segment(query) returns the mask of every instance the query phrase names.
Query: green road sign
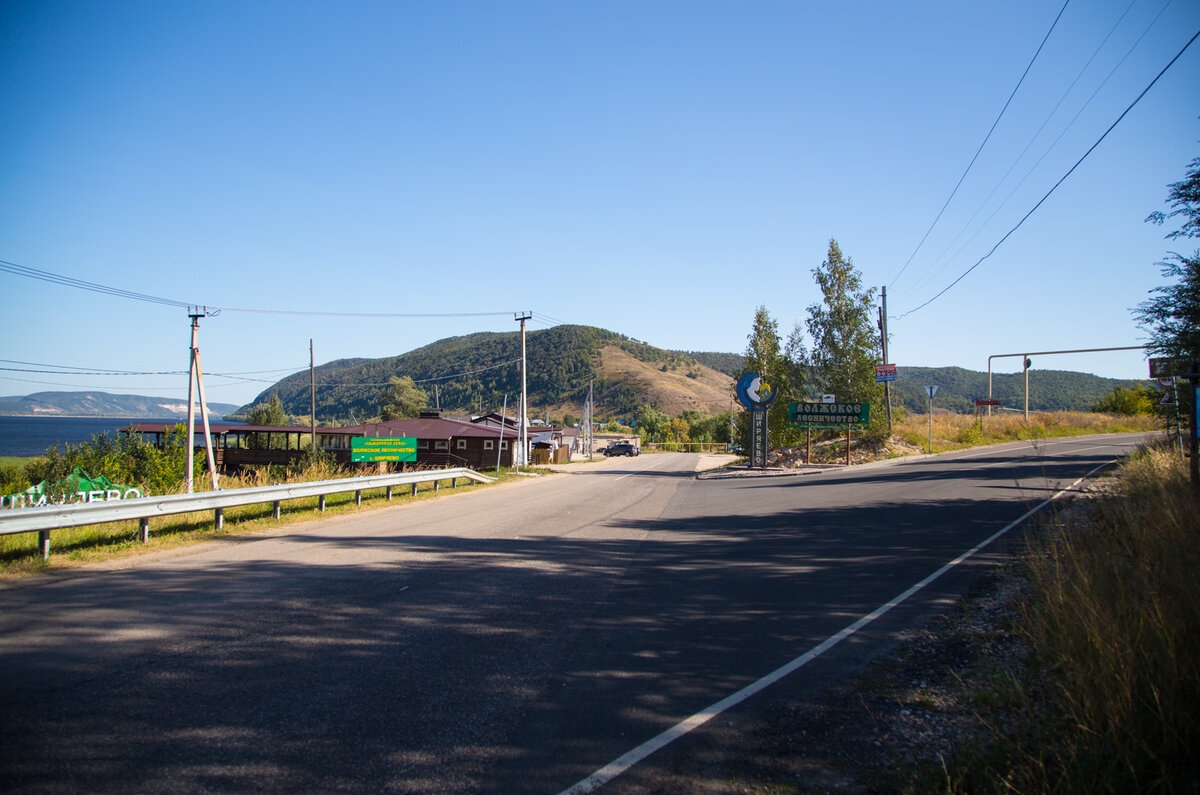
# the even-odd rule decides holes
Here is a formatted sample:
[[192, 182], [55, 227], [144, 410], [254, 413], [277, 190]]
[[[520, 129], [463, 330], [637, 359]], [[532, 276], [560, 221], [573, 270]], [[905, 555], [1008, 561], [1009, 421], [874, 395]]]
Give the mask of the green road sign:
[[865, 429], [869, 423], [870, 403], [829, 403], [791, 402], [789, 406], [788, 418], [790, 427], [813, 428], [846, 428]]
[[416, 462], [416, 437], [378, 438], [354, 437], [351, 440], [351, 463], [388, 462]]

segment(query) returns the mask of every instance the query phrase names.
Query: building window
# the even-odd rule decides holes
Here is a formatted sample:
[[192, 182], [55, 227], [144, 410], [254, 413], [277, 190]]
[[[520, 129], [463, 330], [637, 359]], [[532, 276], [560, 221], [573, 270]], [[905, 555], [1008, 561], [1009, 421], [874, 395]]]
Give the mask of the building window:
[[509, 441], [505, 440], [501, 442], [501, 450], [506, 452], [509, 448]]
[[428, 440], [421, 439], [417, 441], [417, 448], [420, 449], [428, 450], [429, 448]]
[[461, 450], [467, 450], [467, 439], [458, 439], [456, 443], [456, 449]]
[[448, 451], [449, 447], [449, 444], [447, 440], [435, 440], [435, 445], [434, 447], [435, 451]]
[[495, 447], [495, 440], [489, 439], [485, 439], [483, 445], [483, 449], [486, 451], [494, 451]]

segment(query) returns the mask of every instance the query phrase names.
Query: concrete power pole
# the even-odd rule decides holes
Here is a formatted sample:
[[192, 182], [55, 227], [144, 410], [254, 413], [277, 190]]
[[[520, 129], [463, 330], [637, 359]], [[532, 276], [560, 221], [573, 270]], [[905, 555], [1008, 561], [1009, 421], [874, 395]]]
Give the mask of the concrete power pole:
[[313, 341], [310, 337], [310, 417], [311, 439], [311, 453], [314, 457], [317, 452], [316, 419], [315, 416], [315, 377], [314, 356]]
[[[888, 352], [887, 311], [886, 286], [882, 286], [881, 290], [882, 302], [879, 315], [879, 325], [881, 332], [881, 344], [883, 361], [885, 365], [889, 363]], [[890, 382], [885, 380], [884, 385], [886, 411], [889, 434], [891, 434], [893, 429], [892, 407], [890, 401]]]
[[197, 391], [200, 403], [202, 422], [204, 431], [206, 454], [214, 491], [219, 489], [212, 444], [209, 420], [202, 378], [202, 372], [197, 344], [199, 318], [210, 315], [206, 307], [189, 307], [190, 329], [188, 408], [186, 438], [186, 493], [194, 493], [194, 422], [195, 418], [194, 401]]
[[526, 463], [527, 451], [527, 372], [526, 349], [526, 321], [532, 317], [532, 313], [527, 311], [523, 313], [515, 313], [515, 319], [520, 322], [521, 338], [521, 402], [519, 416], [519, 427], [520, 463]]

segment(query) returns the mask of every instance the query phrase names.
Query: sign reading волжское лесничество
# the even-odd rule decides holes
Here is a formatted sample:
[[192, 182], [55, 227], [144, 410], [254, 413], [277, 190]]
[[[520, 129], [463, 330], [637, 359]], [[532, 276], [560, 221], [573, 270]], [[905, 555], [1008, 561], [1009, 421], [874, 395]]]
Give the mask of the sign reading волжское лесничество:
[[806, 428], [847, 428], [864, 429], [869, 425], [870, 403], [826, 403], [794, 402], [789, 404], [788, 419], [788, 426]]

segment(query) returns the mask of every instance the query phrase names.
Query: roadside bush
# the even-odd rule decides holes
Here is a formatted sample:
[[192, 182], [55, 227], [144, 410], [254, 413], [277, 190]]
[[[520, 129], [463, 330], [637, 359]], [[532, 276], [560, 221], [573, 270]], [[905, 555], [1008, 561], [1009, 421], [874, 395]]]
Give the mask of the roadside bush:
[[0, 463], [0, 493], [5, 495], [18, 493], [27, 489], [32, 485], [26, 473], [26, 469], [24, 463], [10, 462]]
[[[44, 456], [27, 464], [25, 468], [27, 478], [32, 483], [58, 481], [70, 475], [76, 466], [94, 477], [103, 476], [120, 485], [137, 487], [149, 494], [161, 494], [177, 492], [186, 475], [186, 434], [182, 426], [175, 426], [165, 434], [161, 448], [132, 433], [110, 433], [94, 435], [90, 442], [75, 444], [68, 443], [61, 453], [57, 447], [49, 448]], [[197, 473], [203, 469], [203, 454], [199, 454]]]
[[1113, 392], [1101, 399], [1094, 407], [1090, 411], [1130, 416], [1154, 415], [1155, 411], [1156, 390], [1151, 387], [1136, 389], [1127, 389], [1118, 385], [1114, 388]]

